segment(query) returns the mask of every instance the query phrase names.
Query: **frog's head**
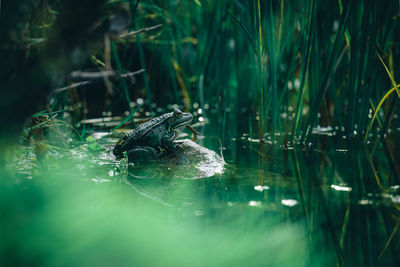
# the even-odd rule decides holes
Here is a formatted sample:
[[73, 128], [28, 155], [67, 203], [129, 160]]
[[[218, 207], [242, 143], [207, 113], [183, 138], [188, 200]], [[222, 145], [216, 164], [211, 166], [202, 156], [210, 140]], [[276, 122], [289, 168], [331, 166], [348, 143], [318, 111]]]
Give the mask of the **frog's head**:
[[170, 113], [170, 115], [167, 121], [168, 131], [170, 133], [174, 132], [171, 135], [171, 140], [174, 140], [183, 129], [191, 122], [193, 118], [193, 114], [183, 112], [178, 109], [174, 109], [174, 111]]

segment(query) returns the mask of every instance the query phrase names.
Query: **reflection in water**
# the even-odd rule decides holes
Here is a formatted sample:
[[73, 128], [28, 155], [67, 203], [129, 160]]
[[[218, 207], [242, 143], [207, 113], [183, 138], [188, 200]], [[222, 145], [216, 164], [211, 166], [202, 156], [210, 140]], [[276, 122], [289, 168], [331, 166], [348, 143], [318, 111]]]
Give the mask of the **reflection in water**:
[[262, 191], [270, 189], [268, 186], [265, 186], [257, 185], [253, 187], [255, 188], [254, 189], [257, 191], [262, 192]]
[[353, 188], [342, 185], [336, 185], [332, 184], [331, 187], [332, 188], [338, 191], [351, 191], [352, 189]]
[[[181, 209], [184, 214], [198, 216], [197, 211], [201, 210], [201, 217], [207, 224], [223, 222], [231, 219], [232, 214], [239, 216], [245, 216], [258, 208], [265, 218], [276, 222], [276, 226], [286, 223], [303, 226], [304, 239], [308, 240], [310, 257], [318, 255], [328, 258], [332, 266], [379, 265], [399, 263], [399, 235], [397, 231], [400, 220], [399, 191], [399, 175], [394, 167], [390, 157], [381, 150], [377, 149], [372, 153], [360, 142], [338, 140], [325, 133], [322, 139], [313, 140], [315, 149], [291, 148], [284, 148], [277, 145], [245, 140], [234, 141], [234, 145], [230, 145], [224, 151], [225, 158], [228, 163], [221, 180], [216, 176], [200, 180], [182, 180], [170, 178], [169, 182], [161, 181], [145, 183], [134, 180], [130, 182], [144, 187], [155, 194], [160, 199], [167, 199], [172, 205]], [[213, 139], [207, 138], [203, 141], [207, 147], [217, 148]]]
[[292, 207], [298, 204], [298, 201], [294, 199], [284, 199], [280, 202], [284, 205], [287, 206]]
[[250, 201], [249, 203], [249, 207], [250, 206], [254, 207], [261, 206], [261, 201]]

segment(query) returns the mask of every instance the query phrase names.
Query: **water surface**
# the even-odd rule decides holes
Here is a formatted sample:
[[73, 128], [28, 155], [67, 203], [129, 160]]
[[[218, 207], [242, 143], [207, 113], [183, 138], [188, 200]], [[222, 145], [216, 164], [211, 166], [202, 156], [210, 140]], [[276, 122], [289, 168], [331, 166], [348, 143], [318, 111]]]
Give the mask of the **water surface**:
[[[74, 199], [86, 199], [89, 195], [73, 186], [87, 188], [104, 207], [95, 207], [89, 221], [97, 221], [89, 227], [96, 233], [92, 236], [82, 235], [79, 244], [86, 244], [81, 251], [104, 243], [93, 236], [114, 227], [104, 223], [111, 219], [119, 228], [110, 238], [125, 237], [127, 244], [140, 247], [137, 261], [144, 263], [153, 263], [147, 254], [149, 246], [155, 245], [153, 253], [172, 264], [232, 264], [298, 266], [351, 266], [400, 265], [399, 234], [397, 230], [400, 223], [400, 188], [398, 166], [396, 162], [396, 143], [379, 138], [365, 146], [358, 138], [344, 138], [334, 134], [332, 129], [317, 129], [308, 144], [289, 145], [290, 135], [285, 133], [268, 134], [263, 142], [251, 137], [249, 133], [241, 134], [232, 130], [221, 135], [217, 126], [207, 124], [199, 129], [205, 137], [196, 141], [202, 146], [220, 153], [220, 139], [223, 145], [222, 153], [226, 163], [223, 170], [219, 170], [209, 177], [200, 177], [186, 168], [180, 169], [179, 165], [159, 163], [129, 166], [123, 161], [116, 161], [110, 151], [118, 137], [105, 135], [100, 131], [92, 133], [94, 140], [82, 143], [71, 150], [49, 148], [46, 157], [51, 160], [45, 164], [33, 160], [33, 151], [28, 152], [16, 159], [19, 179], [36, 183], [45, 180], [45, 192], [49, 191], [48, 183], [59, 190], [65, 186], [65, 190], [55, 203], [66, 205], [46, 212], [42, 216], [58, 217], [59, 212], [69, 219], [81, 216], [92, 209], [93, 201], [90, 197], [88, 202], [77, 204]], [[126, 248], [124, 244], [114, 240], [114, 248]], [[118, 257], [127, 257], [125, 263], [135, 260], [123, 252]], [[67, 248], [76, 239], [64, 237]], [[58, 227], [65, 230], [67, 222], [58, 220]], [[53, 193], [43, 199], [49, 202], [54, 198]], [[80, 251], [69, 254], [79, 259]], [[68, 209], [78, 213], [64, 214]], [[86, 232], [76, 225], [77, 232]], [[57, 254], [56, 261], [65, 256]], [[27, 227], [30, 232], [38, 229]], [[43, 176], [50, 176], [53, 178], [38, 178]], [[99, 215], [102, 221], [97, 225]], [[25, 187], [29, 182], [21, 182]], [[125, 227], [122, 222], [129, 222]]]

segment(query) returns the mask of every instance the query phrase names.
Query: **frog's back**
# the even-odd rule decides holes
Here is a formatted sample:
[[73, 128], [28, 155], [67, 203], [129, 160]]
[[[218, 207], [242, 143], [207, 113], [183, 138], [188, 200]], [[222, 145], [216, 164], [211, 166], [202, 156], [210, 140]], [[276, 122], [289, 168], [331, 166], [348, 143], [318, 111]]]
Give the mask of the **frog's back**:
[[131, 131], [125, 134], [117, 143], [114, 148], [113, 153], [117, 158], [122, 157], [122, 153], [132, 147], [137, 145], [141, 145], [143, 139], [148, 133], [161, 124], [169, 117], [172, 116], [168, 113], [158, 117], [150, 120], [146, 122], [141, 124]]

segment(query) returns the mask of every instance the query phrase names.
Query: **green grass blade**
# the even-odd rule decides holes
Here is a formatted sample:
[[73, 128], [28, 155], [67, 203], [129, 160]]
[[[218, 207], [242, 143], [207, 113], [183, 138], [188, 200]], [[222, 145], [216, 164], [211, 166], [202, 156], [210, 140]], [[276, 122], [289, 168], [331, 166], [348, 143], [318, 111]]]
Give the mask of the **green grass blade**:
[[369, 125], [367, 129], [364, 137], [364, 141], [366, 141], [368, 137], [368, 134], [370, 130], [371, 129], [377, 115], [381, 107], [385, 101], [395, 90], [398, 91], [398, 87], [396, 88], [393, 87], [386, 93], [380, 101], [378, 105], [375, 110], [374, 114]]
[[400, 98], [400, 92], [396, 83], [394, 79], [392, 74], [390, 72], [383, 60], [377, 51], [376, 52], [387, 73], [392, 83], [393, 87], [396, 91], [397, 94]]
[[340, 45], [344, 37], [344, 33], [350, 13], [355, 2], [349, 1], [347, 4], [340, 17], [339, 28], [335, 38], [335, 40], [329, 56], [328, 64], [324, 72], [325, 72], [321, 83], [320, 84], [317, 94], [312, 101], [312, 103], [310, 106], [310, 111], [307, 120], [305, 124], [305, 130], [302, 135], [302, 141], [305, 141], [309, 136], [315, 123], [316, 118], [319, 111], [319, 108], [323, 101], [323, 97], [328, 89], [329, 82], [336, 62], [338, 60], [337, 56], [339, 53]]
[[305, 85], [307, 74], [309, 70], [312, 48], [312, 41], [314, 37], [313, 32], [313, 20], [315, 5], [315, 1], [311, 1], [308, 11], [308, 17], [307, 21], [308, 29], [304, 36], [304, 41], [306, 44], [304, 47], [303, 52], [305, 55], [305, 59], [302, 65], [302, 72], [300, 78], [300, 82], [299, 93], [296, 104], [295, 118], [294, 122], [294, 126], [292, 130], [291, 142], [293, 142], [293, 138], [295, 138], [298, 133], [300, 123], [300, 119], [302, 115], [303, 104], [304, 100], [305, 92]]

